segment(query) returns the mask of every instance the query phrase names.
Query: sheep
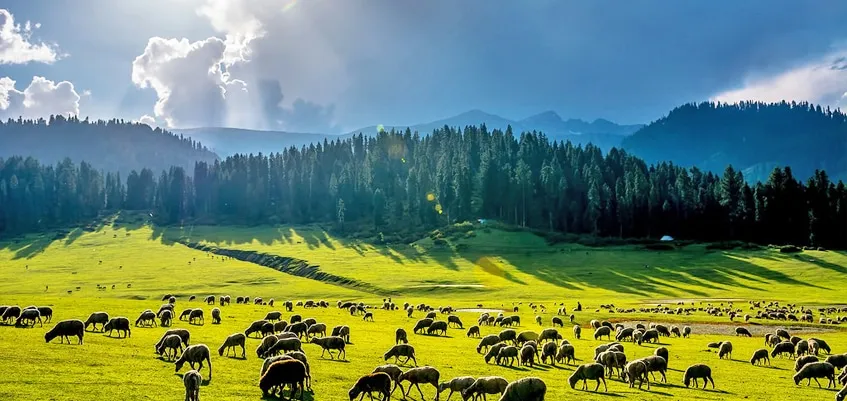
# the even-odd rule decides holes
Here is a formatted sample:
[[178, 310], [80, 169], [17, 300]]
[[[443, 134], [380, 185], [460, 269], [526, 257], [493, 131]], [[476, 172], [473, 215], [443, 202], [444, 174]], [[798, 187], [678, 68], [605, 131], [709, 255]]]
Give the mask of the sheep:
[[825, 362], [832, 364], [836, 368], [843, 370], [847, 364], [847, 354], [838, 354], [836, 355], [832, 355], [826, 358]]
[[529, 377], [525, 378], [519, 379], [509, 384], [504, 391], [499, 401], [543, 401], [547, 390], [546, 385], [542, 379], [535, 377]]
[[277, 335], [277, 341], [273, 342], [273, 345], [265, 349], [263, 354], [259, 357], [267, 358], [268, 357], [277, 355], [282, 352], [293, 352], [291, 351], [303, 352], [302, 345], [301, 341], [297, 337], [289, 338], [281, 338]]
[[579, 325], [575, 325], [573, 328], [573, 332], [574, 336], [576, 339], [580, 339], [581, 337], [581, 328]]
[[219, 355], [223, 357], [225, 350], [228, 356], [229, 350], [232, 349], [234, 353], [237, 353], [236, 347], [242, 347], [242, 359], [246, 359], [246, 349], [245, 345], [246, 341], [246, 336], [242, 333], [234, 333], [226, 338], [223, 344], [219, 348]]
[[[468, 376], [463, 376], [454, 378], [449, 381], [439, 383], [438, 388], [438, 392], [439, 394], [449, 389], [451, 391], [448, 395], [447, 399], [448, 401], [455, 391], [461, 395], [462, 395], [464, 391], [472, 385], [475, 381], [474, 377]], [[468, 397], [463, 397], [466, 401]]]
[[667, 366], [667, 359], [659, 355], [655, 355], [642, 358], [640, 360], [645, 363], [648, 372], [652, 375], [655, 381], [655, 376], [653, 372], [659, 372], [662, 378], [661, 382], [667, 382], [666, 376]]
[[575, 362], [575, 348], [570, 344], [564, 343], [559, 346], [556, 356], [556, 361], [561, 363], [563, 360], [567, 365], [571, 362]]
[[501, 342], [500, 336], [491, 334], [493, 335], [488, 335], [482, 338], [479, 343], [476, 349], [478, 353], [482, 353], [482, 349], [486, 349], [486, 351], [489, 347]]
[[327, 336], [329, 337], [317, 338], [312, 338], [310, 342], [318, 345], [322, 348], [322, 352], [321, 357], [323, 358], [326, 352], [329, 351], [331, 359], [335, 359], [332, 353], [332, 350], [337, 350], [339, 358], [343, 355], [346, 360], [346, 353], [345, 346], [346, 344], [343, 338], [335, 336]]
[[508, 386], [508, 381], [504, 378], [497, 376], [485, 376], [476, 379], [472, 384], [461, 393], [464, 400], [473, 397], [474, 401], [481, 394], [484, 400], [486, 394], [503, 394]]
[[198, 308], [199, 309], [196, 309], [192, 310], [189, 316], [189, 324], [196, 324], [195, 321], [199, 319], [200, 321], [200, 325], [204, 325], [204, 314], [203, 310]]
[[169, 335], [175, 335], [179, 336], [185, 346], [189, 345], [190, 338], [190, 334], [188, 330], [184, 329], [173, 329], [166, 331], [154, 347], [157, 353], [160, 355], [163, 353], [159, 351], [161, 345]]
[[209, 295], [204, 298], [204, 302], [210, 305], [211, 305], [215, 304], [216, 298], [214, 295]]
[[193, 295], [189, 297], [189, 302], [193, 301], [197, 298], [195, 297], [197, 296]]
[[536, 316], [535, 319], [536, 323], [540, 326], [543, 326], [542, 319], [542, 317], [540, 316]]
[[306, 332], [306, 336], [308, 339], [310, 335], [315, 336], [319, 334], [323, 337], [327, 336], [326, 335], [326, 325], [322, 323], [315, 323], [308, 327]]
[[419, 386], [420, 383], [431, 384], [436, 390], [436, 395], [435, 400], [438, 400], [438, 385], [440, 377], [440, 373], [437, 369], [430, 366], [426, 366], [422, 367], [416, 367], [408, 370], [400, 375], [397, 383], [401, 383], [404, 381], [409, 381], [410, 385], [403, 396], [407, 398], [413, 384], [418, 389], [422, 400], [425, 398]]
[[845, 385], [840, 391], [836, 393], [835, 398], [836, 401], [844, 401], [845, 397], [847, 397], [847, 385]]
[[43, 321], [48, 323], [51, 322], [53, 314], [53, 310], [51, 307], [47, 306], [43, 306], [41, 307], [37, 307], [38, 312], [39, 310], [40, 316], [45, 320]]
[[40, 313], [37, 309], [26, 309], [21, 311], [20, 315], [19, 315], [14, 324], [16, 327], [20, 327], [24, 325], [23, 323], [25, 320], [31, 322], [30, 325], [33, 328], [36, 321], [39, 323], [40, 327], [43, 327], [43, 324]]
[[749, 330], [743, 327], [737, 327], [735, 330], [736, 336], [752, 337], [752, 335], [749, 331]]
[[220, 324], [221, 322], [221, 312], [219, 308], [213, 308], [211, 312], [212, 320], [213, 318], [212, 324]]
[[167, 327], [171, 326], [172, 323], [173, 313], [171, 310], [164, 310], [158, 315], [160, 319], [160, 326], [163, 327]]
[[212, 366], [210, 358], [210, 349], [204, 344], [196, 344], [188, 347], [184, 350], [179, 358], [175, 362], [175, 372], [179, 372], [179, 371], [187, 361], [193, 370], [195, 363], [199, 364], [198, 371], [203, 368], [203, 362], [204, 360], [208, 362], [209, 372], [209, 380], [212, 380]]
[[794, 371], [799, 372], [806, 364], [812, 363], [819, 362], [819, 358], [813, 355], [808, 355], [799, 357], [795, 360]]
[[381, 372], [388, 374], [391, 378], [394, 383], [394, 387], [391, 389], [392, 394], [397, 387], [400, 387], [401, 393], [405, 392], [403, 386], [399, 383], [399, 379], [402, 374], [402, 371], [397, 365], [391, 364], [377, 366], [372, 373], [376, 373]]
[[523, 331], [519, 333], [518, 334], [515, 340], [516, 344], [522, 344], [528, 341], [535, 341], [539, 338], [538, 334], [532, 331]]
[[771, 353], [771, 357], [773, 358], [779, 355], [780, 357], [784, 354], [789, 354], [792, 359], [795, 355], [795, 345], [788, 341], [784, 341], [775, 345]]
[[436, 333], [441, 332], [442, 335], [447, 335], [448, 324], [444, 321], [434, 321], [427, 329], [427, 334], [430, 335]]
[[809, 355], [810, 354], [818, 355], [820, 352], [820, 348], [818, 343], [814, 340], [812, 339], [808, 339], [810, 340], [807, 340], [809, 350], [808, 351]]
[[696, 364], [688, 367], [685, 372], [683, 381], [686, 387], [690, 386], [692, 379], [696, 389], [698, 386], [698, 379], [703, 379], [704, 383], [703, 389], [705, 389], [708, 383], [711, 382], [714, 390], [715, 386], [714, 380], [711, 375], [711, 369], [709, 366], [702, 364]]
[[480, 329], [479, 326], [475, 325], [469, 328], [466, 334], [469, 338], [473, 337], [477, 338], [481, 337], [480, 333]]
[[598, 320], [592, 319], [589, 323], [590, 326], [594, 329], [601, 327], [601, 323]]
[[585, 390], [587, 386], [587, 380], [595, 380], [597, 384], [594, 391], [598, 391], [601, 380], [603, 384], [605, 391], [608, 392], [608, 390], [605, 379], [605, 368], [602, 364], [596, 363], [586, 364], [580, 365], [568, 379], [569, 384], [572, 389], [574, 389], [577, 382], [581, 380], [583, 383], [582, 389]]
[[818, 338], [811, 337], [810, 339], [809, 337], [809, 341], [815, 341], [818, 345], [819, 349], [824, 351], [828, 354], [831, 354], [831, 349], [829, 345], [823, 340]]
[[626, 380], [629, 384], [629, 388], [634, 388], [636, 379], [639, 381], [639, 390], [646, 381], [647, 385], [647, 390], [651, 389], [647, 373], [648, 371], [646, 363], [641, 360], [635, 360], [626, 364], [624, 368], [625, 373], [624, 374]]
[[105, 312], [95, 312], [90, 314], [88, 318], [84, 323], [84, 327], [87, 331], [87, 329], [90, 324], [95, 331], [96, 329], [96, 325], [101, 323], [101, 332], [105, 325], [109, 320], [109, 315]]
[[454, 315], [450, 315], [447, 320], [448, 324], [452, 324], [456, 325], [459, 329], [463, 329], [463, 324], [459, 317]]
[[550, 340], [557, 344], [558, 344], [558, 341], [563, 339], [562, 335], [554, 328], [549, 328], [542, 331], [538, 339], [538, 341], [542, 343], [546, 340]]
[[777, 337], [782, 338], [783, 338], [786, 340], [790, 340], [791, 337], [787, 330], [781, 329], [777, 329], [775, 332]]
[[[177, 354], [177, 349], [179, 352], [183, 352], [183, 340], [179, 335], [175, 334], [168, 334], [163, 337], [156, 345], [156, 352], [161, 356], [167, 359], [175, 359]], [[174, 351], [172, 356], [170, 351]]]
[[624, 328], [620, 330], [619, 330], [616, 335], [615, 337], [616, 341], [623, 341], [627, 339], [631, 341], [633, 340], [633, 336], [634, 330], [633, 328]]
[[131, 337], [130, 323], [129, 319], [125, 317], [117, 317], [109, 320], [104, 326], [104, 332], [108, 331], [109, 332], [108, 336], [111, 337], [112, 332], [117, 329], [119, 336], [122, 331], [125, 337]]
[[681, 333], [679, 327], [675, 326], [672, 326], [670, 332], [671, 330], [671, 334], [676, 337], [681, 337]]
[[306, 322], [300, 322], [289, 325], [286, 330], [289, 332], [296, 334], [298, 338], [303, 337], [306, 333], [308, 326]]
[[659, 347], [655, 349], [654, 354], [655, 356], [659, 356], [665, 359], [666, 362], [670, 361], [669, 360], [669, 352], [667, 348], [665, 347]]
[[397, 328], [395, 332], [395, 344], [401, 344], [399, 343], [408, 344], [407, 333], [403, 328]]
[[610, 334], [611, 334], [611, 330], [609, 327], [605, 326], [601, 326], [595, 330], [594, 337], [595, 340], [598, 340], [603, 337], [601, 336], [605, 336], [609, 339], [611, 339]]
[[288, 324], [288, 322], [284, 320], [279, 320], [281, 321], [274, 322], [273, 325], [273, 332], [276, 333], [285, 332], [287, 328]]
[[388, 351], [384, 354], [384, 358], [386, 361], [393, 356], [395, 358], [395, 362], [400, 363], [399, 360], [400, 357], [406, 357], [405, 361], [402, 362], [403, 365], [409, 362], [409, 360], [413, 361], [415, 367], [417, 363], [415, 356], [415, 350], [412, 345], [404, 344], [398, 344], [400, 345], [395, 345]]
[[195, 370], [192, 370], [183, 375], [183, 381], [185, 389], [185, 401], [199, 401], [199, 393], [201, 386], [202, 381], [202, 377], [199, 372]]
[[271, 321], [277, 321], [281, 319], [282, 313], [283, 312], [275, 311], [270, 311], [272, 312], [268, 312], [264, 318], [264, 320]]
[[413, 308], [408, 308], [407, 311], [407, 318], [411, 318], [414, 311]]
[[0, 319], [4, 322], [9, 320], [16, 319], [21, 315], [22, 309], [18, 306], [6, 306], [2, 313], [0, 315]]
[[763, 365], [766, 361], [770, 367], [770, 362], [769, 353], [767, 349], [760, 349], [755, 351], [752, 356], [750, 360], [751, 365], [757, 365], [755, 364]]
[[[139, 318], [135, 322], [135, 326], [137, 327], [140, 325], [147, 326], [151, 325], [156, 326], [156, 314], [152, 312], [153, 311], [148, 309], [140, 314]], [[105, 325], [104, 330], [105, 332]]]
[[345, 339], [345, 342], [350, 343], [350, 329], [348, 326], [344, 325], [340, 325], [334, 327], [331, 332], [332, 337], [333, 336], [337, 336], [341, 337]]
[[520, 350], [520, 365], [527, 365], [531, 367], [534, 365], [536, 353], [536, 348], [526, 343]]
[[295, 315], [291, 315], [289, 324], [294, 324], [302, 321], [303, 320], [301, 315], [297, 314], [293, 314]]
[[513, 366], [514, 362], [518, 356], [518, 351], [517, 347], [513, 346], [506, 346], [500, 349], [496, 357], [496, 364], [501, 365], [508, 361], [509, 362], [509, 366]]
[[432, 311], [434, 312], [430, 312], [425, 315], [425, 318], [434, 320], [438, 317], [437, 316], [436, 312]]
[[725, 355], [728, 359], [732, 359], [732, 356], [731, 356], [733, 348], [731, 342], [726, 341], [721, 343], [719, 350], [719, 359], [723, 359]]
[[290, 395], [292, 399], [296, 394], [299, 386], [301, 399], [302, 401], [307, 375], [307, 371], [304, 363], [296, 359], [283, 359], [275, 362], [269, 365], [267, 369], [260, 379], [259, 386], [263, 393], [263, 396], [269, 396], [269, 391], [273, 388], [279, 388], [281, 389], [287, 385], [291, 386]]
[[260, 372], [260, 377], [264, 375], [273, 363], [284, 360], [297, 360], [303, 363], [306, 369], [306, 378], [305, 383], [307, 389], [311, 389], [311, 382], [310, 367], [306, 356], [304, 353], [297, 351], [293, 351], [282, 355], [265, 358]]
[[373, 399], [372, 392], [378, 392], [383, 395], [383, 399], [386, 400], [390, 399], [391, 389], [391, 377], [385, 373], [380, 372], [365, 375], [359, 378], [352, 388], [349, 389], [348, 394], [351, 401], [361, 394], [360, 401], [364, 396], [367, 393], [371, 399]]
[[617, 369], [619, 373], [619, 376], [623, 377], [623, 369], [626, 363], [626, 359], [625, 354], [611, 350], [609, 350], [601, 353], [595, 357], [595, 362], [598, 362], [604, 365], [608, 371], [609, 377], [611, 378], [613, 374], [615, 369]]
[[682, 332], [683, 335], [682, 336], [683, 338], [687, 338], [690, 336], [691, 332], [691, 327], [687, 326], [684, 326]]
[[260, 358], [265, 357], [265, 353], [279, 341], [279, 338], [275, 336], [267, 336], [262, 339], [262, 341], [256, 350], [256, 355]]
[[802, 367], [793, 377], [795, 385], [799, 385], [799, 382], [803, 379], [807, 379], [807, 385], [809, 385], [811, 380], [814, 379], [820, 388], [821, 386], [817, 378], [825, 378], [829, 379], [828, 386], [826, 387], [835, 387], [835, 369], [832, 364], [825, 362], [812, 362]]
[[431, 318], [425, 318], [417, 321], [413, 329], [413, 333], [417, 334], [420, 331], [422, 331], [427, 328], [433, 323], [433, 319]]
[[187, 321], [189, 317], [193, 310], [194, 309], [187, 309], [182, 311], [179, 317], [179, 320], [183, 321]]
[[547, 359], [550, 358], [550, 364], [555, 366], [555, 359], [557, 352], [558, 348], [555, 342], [549, 342], [544, 344], [542, 351], [541, 359], [542, 363], [547, 363]]
[[797, 356], [801, 356], [807, 354], [811, 354], [809, 351], [809, 341], [805, 340], [799, 340], [795, 345], [795, 353]]
[[645, 331], [644, 331], [642, 335], [637, 340], [638, 345], [648, 342], [658, 343], [659, 334], [656, 329], [650, 329]]
[[493, 345], [490, 347], [484, 357], [486, 364], [493, 358], [496, 360], [496, 358], [499, 354], [499, 351], [507, 346], [506, 344], [501, 342]]
[[46, 343], [48, 343], [57, 337], [60, 337], [60, 343], [63, 343], [66, 339], [70, 345], [70, 336], [74, 336], [78, 337], [78, 343], [80, 346], [83, 342], [83, 338], [85, 329], [85, 325], [81, 320], [74, 319], [70, 320], [59, 321], [54, 327], [45, 334]]
[[660, 335], [666, 337], [670, 337], [670, 333], [669, 329], [665, 326], [660, 324], [655, 325], [655, 329], [659, 334]]

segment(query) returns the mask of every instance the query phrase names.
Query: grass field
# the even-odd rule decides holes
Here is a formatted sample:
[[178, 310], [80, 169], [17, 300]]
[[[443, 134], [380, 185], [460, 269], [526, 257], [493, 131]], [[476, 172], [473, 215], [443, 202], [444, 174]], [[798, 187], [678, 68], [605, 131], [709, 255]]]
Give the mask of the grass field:
[[[732, 299], [746, 310], [747, 300], [776, 300], [810, 305], [830, 305], [844, 302], [843, 287], [847, 280], [847, 254], [812, 251], [790, 256], [769, 250], [746, 252], [712, 252], [697, 244], [674, 251], [647, 251], [629, 247], [588, 248], [576, 245], [549, 246], [539, 237], [525, 233], [477, 230], [476, 235], [451, 241], [450, 246], [436, 246], [428, 239], [404, 246], [379, 246], [336, 238], [314, 227], [294, 228], [115, 228], [106, 226], [94, 232], [74, 231], [60, 238], [52, 235], [33, 236], [0, 244], [0, 305], [51, 305], [56, 310], [55, 321], [71, 318], [85, 319], [89, 313], [102, 310], [134, 320], [142, 310], [159, 308], [162, 293], [178, 293], [177, 310], [200, 306], [207, 312], [213, 307], [187, 301], [189, 295], [223, 294], [293, 300], [324, 299], [334, 305], [327, 309], [297, 309], [293, 312], [332, 325], [346, 324], [353, 330], [345, 362], [322, 359], [317, 345], [304, 345], [312, 370], [314, 394], [307, 393], [306, 399], [343, 401], [355, 379], [383, 363], [382, 354], [393, 344], [395, 328], [407, 329], [421, 364], [439, 368], [443, 380], [462, 375], [500, 375], [509, 380], [536, 375], [548, 383], [547, 399], [716, 400], [832, 400], [835, 390], [793, 385], [793, 360], [774, 359], [772, 368], [751, 366], [748, 361], [753, 351], [764, 346], [761, 336], [748, 339], [718, 333], [744, 323], [730, 323], [726, 317], [629, 314], [594, 312], [600, 304], [632, 306], [680, 301], [717, 303]], [[186, 247], [179, 240], [302, 259], [328, 273], [357, 280], [392, 295], [395, 302], [427, 303], [434, 306], [510, 308], [518, 301], [523, 325], [517, 331], [547, 328], [559, 302], [572, 309], [578, 299], [586, 308], [575, 317], [584, 328], [582, 340], [575, 340], [568, 325], [560, 332], [575, 345], [580, 364], [592, 359], [594, 347], [607, 341], [594, 341], [586, 327], [591, 319], [715, 324], [688, 339], [662, 338], [661, 343], [670, 349], [669, 384], [654, 384], [651, 391], [632, 389], [618, 379], [609, 381], [609, 394], [571, 390], [566, 381], [575, 366], [501, 367], [485, 363], [475, 351], [476, 340], [466, 338], [464, 330], [450, 329], [447, 338], [411, 334], [413, 323], [423, 315], [417, 311], [410, 320], [403, 311], [374, 311], [375, 322], [366, 322], [334, 307], [336, 300], [354, 300], [378, 305], [386, 295], [290, 275], [251, 263], [222, 258]], [[152, 349], [164, 328], [134, 328], [130, 339], [116, 339], [89, 331], [82, 346], [44, 343], [43, 334], [52, 324], [29, 329], [0, 325], [0, 399], [28, 400], [183, 399], [182, 382], [170, 363], [159, 359]], [[254, 351], [260, 340], [248, 339], [247, 360], [212, 356], [214, 378], [200, 391], [203, 399], [226, 400], [262, 399], [257, 383], [261, 362]], [[177, 320], [173, 326], [191, 329], [193, 343], [205, 343], [215, 351], [227, 335], [244, 330], [252, 320], [261, 319], [271, 307], [233, 304], [223, 308], [221, 325], [190, 326]], [[682, 370], [695, 362], [711, 365], [718, 390], [687, 390], [682, 384]], [[799, 337], [817, 336], [826, 339], [836, 352], [845, 352], [847, 333], [832, 326], [792, 324]], [[733, 341], [733, 360], [721, 360], [704, 346], [710, 341]], [[624, 344], [629, 360], [652, 354], [656, 345]], [[531, 302], [548, 304], [547, 313], [535, 313], [527, 306]], [[458, 313], [467, 326], [475, 323], [478, 313]], [[434, 398], [434, 388], [422, 386], [427, 400]], [[500, 332], [497, 328], [482, 326], [482, 335]], [[544, 327], [534, 324], [535, 315], [543, 316]], [[751, 325], [767, 325], [774, 322], [754, 320]], [[413, 388], [409, 399], [421, 399]]]

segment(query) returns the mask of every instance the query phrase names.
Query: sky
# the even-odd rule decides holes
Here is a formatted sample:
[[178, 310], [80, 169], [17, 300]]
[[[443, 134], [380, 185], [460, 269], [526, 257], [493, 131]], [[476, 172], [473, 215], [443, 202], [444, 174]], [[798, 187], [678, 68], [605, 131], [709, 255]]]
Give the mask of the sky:
[[835, 107], [847, 107], [847, 1], [737, 0], [689, 1], [437, 0], [0, 0], [0, 118], [35, 118], [57, 113], [104, 119], [120, 118], [173, 128], [216, 126], [341, 134], [368, 125], [404, 125], [432, 121], [477, 108], [515, 120], [552, 109], [565, 118], [604, 118], [621, 123], [646, 123], [659, 118], [680, 104], [699, 101], [784, 100], [808, 101]]

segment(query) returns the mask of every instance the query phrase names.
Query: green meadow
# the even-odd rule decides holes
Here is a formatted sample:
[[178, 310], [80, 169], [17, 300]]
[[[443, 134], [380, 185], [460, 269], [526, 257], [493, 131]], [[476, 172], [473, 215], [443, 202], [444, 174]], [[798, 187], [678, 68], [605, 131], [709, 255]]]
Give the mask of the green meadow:
[[[306, 393], [306, 400], [347, 400], [347, 390], [358, 377], [387, 362], [381, 356], [393, 345], [395, 328], [406, 328], [420, 364], [439, 368], [443, 381], [458, 376], [500, 375], [510, 380], [528, 376], [542, 377], [548, 386], [547, 399], [708, 400], [831, 400], [836, 390], [793, 385], [793, 359], [773, 359], [771, 367], [752, 367], [748, 360], [755, 350], [764, 347], [761, 333], [787, 324], [756, 319], [746, 323], [699, 313], [689, 315], [615, 314], [599, 308], [601, 304], [638, 308], [660, 304], [733, 304], [746, 310], [750, 299], [814, 306], [843, 304], [847, 270], [847, 254], [833, 251], [808, 251], [790, 255], [767, 249], [752, 251], [713, 251], [698, 243], [670, 251], [649, 251], [637, 246], [588, 247], [571, 244], [550, 245], [534, 234], [482, 228], [439, 244], [428, 238], [404, 245], [382, 245], [337, 237], [317, 227], [132, 227], [107, 225], [90, 232], [78, 228], [62, 235], [52, 233], [0, 241], [0, 305], [46, 305], [55, 308], [54, 322], [32, 328], [0, 327], [0, 399], [29, 400], [183, 399], [181, 372], [155, 354], [152, 347], [166, 329], [133, 327], [130, 339], [111, 338], [99, 332], [87, 332], [83, 346], [44, 342], [44, 333], [59, 319], [83, 319], [97, 310], [134, 320], [143, 309], [158, 309], [163, 293], [177, 294], [176, 309], [204, 308], [207, 324], [195, 326], [175, 319], [173, 327], [191, 330], [191, 344], [204, 343], [213, 349], [213, 377], [201, 388], [202, 399], [225, 400], [263, 399], [257, 385], [262, 361], [255, 355], [259, 339], [248, 339], [246, 360], [218, 356], [216, 350], [226, 336], [240, 331], [272, 310], [283, 310], [280, 300], [327, 300], [331, 308], [304, 309], [296, 306], [292, 313], [334, 326], [351, 326], [351, 341], [345, 362], [322, 357], [318, 345], [303, 344], [310, 361], [314, 393]], [[576, 341], [567, 322], [559, 331], [575, 345], [578, 364], [591, 361], [594, 347], [607, 341], [594, 341], [588, 324], [592, 318], [632, 324], [636, 321], [693, 326], [691, 338], [661, 338], [660, 343], [670, 349], [668, 383], [652, 383], [651, 389], [631, 389], [617, 377], [608, 381], [609, 393], [573, 390], [566, 383], [575, 365], [498, 366], [486, 363], [474, 350], [478, 340], [466, 338], [464, 330], [450, 328], [446, 337], [411, 334], [413, 325], [424, 313], [374, 309], [374, 323], [335, 307], [337, 300], [363, 302], [378, 307], [387, 296], [399, 305], [424, 303], [437, 307], [505, 309], [510, 316], [517, 305], [522, 324], [516, 330], [542, 331], [562, 305], [571, 310], [580, 301], [585, 311], [575, 313], [575, 322], [583, 326], [583, 338]], [[195, 249], [184, 244], [199, 244], [219, 249], [250, 251], [304, 261], [322, 271], [355, 283], [322, 281], [281, 272], [261, 265]], [[840, 326], [788, 323], [795, 335], [825, 338], [836, 353], [847, 351], [847, 334]], [[681, 381], [686, 366], [702, 362], [712, 367], [717, 390], [685, 388]], [[222, 324], [213, 326], [208, 312], [214, 307], [198, 300], [207, 295], [232, 295], [233, 304], [222, 307]], [[721, 360], [706, 348], [708, 342], [728, 340], [735, 346], [732, 360]], [[652, 354], [657, 345], [623, 343], [629, 360]], [[274, 298], [277, 307], [234, 304], [235, 296]], [[467, 328], [476, 323], [479, 312], [456, 312]], [[754, 338], [739, 338], [731, 334], [735, 326], [750, 327]], [[427, 400], [435, 398], [435, 388], [421, 385]], [[498, 333], [500, 328], [482, 326], [482, 335]], [[546, 305], [546, 312], [531, 310], [529, 303]], [[413, 388], [408, 399], [421, 399]], [[535, 324], [535, 316], [542, 316], [543, 326]]]

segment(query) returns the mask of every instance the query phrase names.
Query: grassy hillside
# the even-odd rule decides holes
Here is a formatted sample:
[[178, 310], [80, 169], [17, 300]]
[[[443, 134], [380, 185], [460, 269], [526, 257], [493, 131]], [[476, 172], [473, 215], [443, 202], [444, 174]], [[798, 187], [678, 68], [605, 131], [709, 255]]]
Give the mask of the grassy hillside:
[[[792, 384], [793, 360], [775, 359], [772, 367], [752, 367], [747, 360], [754, 350], [762, 347], [761, 333], [779, 323], [755, 319], [748, 325], [757, 337], [740, 338], [730, 335], [735, 325], [725, 317], [631, 314], [594, 312], [602, 302], [620, 306], [685, 299], [739, 299], [736, 305], [746, 309], [746, 299], [775, 299], [806, 304], [830, 304], [844, 301], [838, 290], [847, 280], [847, 255], [835, 252], [805, 252], [795, 257], [770, 251], [716, 253], [693, 245], [677, 251], [657, 252], [628, 247], [592, 248], [570, 245], [549, 246], [533, 234], [478, 230], [475, 235], [437, 247], [428, 238], [407, 246], [378, 246], [337, 238], [316, 228], [116, 228], [107, 226], [94, 232], [74, 231], [61, 238], [49, 233], [0, 243], [0, 305], [51, 305], [56, 311], [55, 321], [71, 318], [85, 319], [91, 312], [102, 310], [134, 320], [143, 309], [158, 309], [162, 293], [177, 293], [177, 310], [202, 307], [209, 319], [203, 327], [177, 321], [173, 326], [190, 329], [193, 343], [205, 343], [213, 349], [213, 378], [200, 390], [203, 399], [226, 400], [262, 399], [257, 383], [261, 361], [255, 354], [259, 339], [248, 339], [246, 360], [218, 356], [216, 350], [227, 335], [240, 331], [275, 307], [235, 304], [223, 307], [223, 324], [213, 326], [208, 316], [212, 306], [188, 301], [188, 295], [224, 294], [292, 300], [325, 299], [334, 305], [327, 309], [295, 309], [293, 313], [315, 318], [329, 326], [350, 325], [352, 332], [345, 362], [322, 359], [317, 345], [303, 344], [311, 364], [314, 394], [307, 393], [306, 399], [338, 401], [348, 399], [346, 391], [359, 376], [386, 362], [381, 356], [393, 344], [395, 328], [404, 327], [417, 351], [419, 364], [437, 367], [445, 380], [460, 375], [499, 375], [511, 380], [532, 375], [543, 378], [548, 386], [547, 399], [607, 400], [611, 395], [630, 400], [729, 400], [733, 399], [788, 400], [830, 399], [835, 391]], [[653, 384], [651, 391], [631, 389], [617, 378], [608, 381], [609, 395], [570, 390], [566, 380], [576, 366], [501, 367], [485, 363], [474, 350], [477, 340], [465, 338], [465, 330], [449, 329], [447, 338], [410, 334], [420, 311], [408, 319], [403, 311], [374, 310], [373, 324], [334, 307], [336, 299], [350, 299], [378, 305], [385, 295], [299, 277], [268, 268], [191, 249], [177, 241], [210, 243], [222, 248], [250, 250], [304, 260], [326, 272], [355, 279], [392, 293], [393, 301], [469, 307], [512, 308], [516, 302], [522, 322], [517, 331], [548, 328], [559, 302], [571, 309], [579, 299], [587, 310], [576, 314], [576, 323], [583, 325], [583, 339], [575, 340], [568, 325], [559, 331], [575, 345], [579, 364], [589, 362], [595, 346], [608, 341], [591, 339], [590, 320], [674, 322], [693, 325], [695, 334], [689, 339], [664, 338], [659, 342], [670, 349], [669, 384]], [[0, 326], [0, 343], [5, 351], [0, 359], [0, 399], [29, 400], [113, 399], [117, 385], [123, 399], [182, 399], [183, 386], [171, 363], [159, 359], [152, 349], [165, 328], [134, 328], [129, 339], [117, 339], [87, 331], [84, 346], [44, 343], [43, 334], [53, 323], [30, 329]], [[712, 366], [718, 390], [687, 390], [682, 384], [682, 371], [695, 362]], [[845, 352], [847, 333], [830, 326], [791, 324], [791, 332], [804, 338], [813, 335], [826, 339], [836, 352]], [[704, 346], [707, 342], [731, 340], [734, 345], [733, 360], [721, 360]], [[658, 345], [623, 343], [629, 360], [651, 354]], [[458, 312], [466, 327], [476, 322], [477, 312]], [[527, 307], [533, 301], [549, 305], [543, 314]], [[435, 389], [421, 385], [427, 400], [433, 399]], [[500, 328], [483, 326], [482, 335], [500, 332]], [[408, 399], [421, 400], [413, 388]], [[535, 315], [543, 318], [543, 327], [534, 322]]]

